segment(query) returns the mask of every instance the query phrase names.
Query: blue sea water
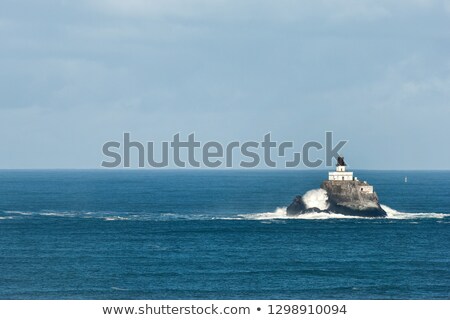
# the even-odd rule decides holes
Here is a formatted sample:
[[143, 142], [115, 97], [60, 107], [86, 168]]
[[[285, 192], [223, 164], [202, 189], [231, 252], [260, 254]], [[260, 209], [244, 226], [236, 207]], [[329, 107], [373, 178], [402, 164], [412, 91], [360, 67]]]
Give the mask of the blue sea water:
[[386, 219], [348, 218], [338, 215], [312, 214], [296, 219], [287, 219], [283, 209], [297, 195], [319, 187], [327, 175], [326, 171], [162, 170], [110, 171], [106, 170], [66, 171], [57, 170], [21, 171], [2, 170], [0, 177], [0, 299], [450, 299], [450, 171], [356, 171], [360, 180], [368, 180], [374, 187], [390, 216]]

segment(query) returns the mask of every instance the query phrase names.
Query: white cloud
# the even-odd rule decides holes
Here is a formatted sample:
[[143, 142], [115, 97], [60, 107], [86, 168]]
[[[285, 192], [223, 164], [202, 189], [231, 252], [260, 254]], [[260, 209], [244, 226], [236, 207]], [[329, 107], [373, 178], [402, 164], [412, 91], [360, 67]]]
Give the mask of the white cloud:
[[[48, 154], [54, 156], [54, 165], [72, 164], [71, 157], [53, 153], [62, 137], [74, 140], [81, 149], [90, 132], [96, 141], [85, 154], [95, 157], [102, 140], [124, 130], [170, 136], [176, 130], [207, 132], [213, 139], [218, 135], [226, 141], [237, 135], [243, 136], [273, 130], [296, 136], [329, 129], [338, 131], [347, 138], [360, 140], [358, 151], [362, 154], [384, 149], [380, 136], [386, 141], [396, 140], [392, 147], [402, 147], [419, 126], [428, 140], [423, 146], [443, 145], [448, 134], [450, 69], [447, 46], [450, 26], [443, 5], [450, 12], [450, 1], [399, 0], [395, 1], [356, 0], [274, 1], [156, 0], [150, 1], [84, 0], [84, 5], [71, 1], [60, 7], [54, 5], [54, 0], [28, 3], [32, 10], [25, 11], [13, 1], [0, 15], [0, 33], [2, 37], [0, 115], [1, 133], [14, 132], [18, 127], [31, 133], [18, 132], [21, 142], [49, 143]], [[15, 163], [21, 150], [14, 151], [13, 140], [4, 145], [11, 155], [10, 165], [27, 167], [27, 163]], [[448, 167], [448, 151], [442, 150], [440, 167]], [[87, 156], [86, 166], [98, 163]]]
[[226, 4], [226, 0], [162, 0], [156, 0], [152, 1], [142, 0], [130, 0], [126, 1], [118, 0], [88, 0], [87, 4], [107, 13], [128, 16], [150, 16], [154, 17], [159, 16], [173, 15], [178, 16], [194, 16], [200, 13], [205, 13], [212, 10], [214, 11], [218, 8]]
[[406, 81], [402, 86], [403, 92], [408, 95], [411, 96], [428, 93], [431, 94], [444, 94], [450, 98], [450, 76], [448, 77], [444, 77], [440, 78], [438, 77], [434, 77], [417, 81]]
[[293, 20], [312, 17], [347, 18], [381, 17], [389, 14], [389, 2], [381, 3], [374, 1], [350, 0], [335, 0], [331, 1], [319, 0], [295, 1], [291, 0], [267, 1], [258, 1], [254, 0], [246, 1], [204, 0], [155, 0], [151, 1], [141, 0], [91, 0], [86, 3], [92, 7], [105, 13], [124, 16], [147, 17], [164, 17], [168, 16], [183, 17], [196, 17], [228, 19], [277, 19]]
[[237, 19], [251, 19], [284, 20], [288, 21], [314, 18], [335, 20], [354, 19], [367, 19], [371, 20], [383, 18], [394, 14], [416, 9], [421, 10], [434, 7], [443, 3], [448, 7], [448, 0], [399, 0], [395, 1], [387, 0], [382, 1], [370, 0], [306, 0], [302, 1], [288, 0], [269, 1], [251, 0], [243, 1], [233, 0], [229, 1], [225, 0], [132, 0], [125, 1], [120, 0], [85, 0], [86, 5], [107, 14], [123, 16], [160, 18], [169, 17], [194, 18]]

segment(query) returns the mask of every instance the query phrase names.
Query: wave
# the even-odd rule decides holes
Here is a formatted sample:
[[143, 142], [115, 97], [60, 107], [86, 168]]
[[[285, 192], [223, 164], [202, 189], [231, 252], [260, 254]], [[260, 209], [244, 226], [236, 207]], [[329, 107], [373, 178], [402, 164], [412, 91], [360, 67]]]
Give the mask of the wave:
[[33, 213], [32, 212], [16, 211], [4, 211], [4, 213], [9, 214], [25, 215], [33, 215]]
[[112, 290], [121, 291], [128, 291], [129, 289], [117, 287], [111, 287]]
[[400, 212], [387, 206], [388, 205], [381, 205], [382, 208], [386, 211], [388, 220], [389, 219], [397, 219], [401, 220], [408, 219], [442, 219], [446, 217], [450, 217], [450, 214], [438, 213], [412, 213]]
[[56, 217], [75, 217], [76, 215], [75, 213], [57, 212], [42, 212], [37, 214], [43, 216]]
[[337, 218], [344, 219], [350, 219], [356, 217], [341, 215], [343, 214], [319, 212], [308, 213], [296, 216], [288, 216], [286, 213], [286, 206], [281, 208], [277, 208], [274, 212], [270, 212], [250, 214], [242, 214], [237, 216], [236, 219], [247, 220], [273, 220], [277, 219], [310, 220], [317, 220]]
[[303, 195], [302, 199], [307, 209], [312, 208], [317, 208], [321, 210], [325, 210], [329, 207], [328, 198], [327, 192], [323, 189], [318, 188], [320, 189], [314, 189], [310, 190]]
[[438, 213], [412, 213], [400, 212], [385, 205], [380, 206], [388, 213], [386, 218], [363, 217], [353, 216], [349, 216], [336, 213], [315, 212], [303, 214], [296, 216], [288, 216], [286, 213], [286, 207], [278, 208], [272, 212], [259, 213], [238, 215], [235, 219], [248, 220], [264, 220], [287, 219], [310, 220], [339, 219], [386, 219], [403, 220], [426, 219], [442, 219], [446, 217], [450, 217], [450, 214]]
[[119, 221], [130, 220], [130, 218], [123, 217], [119, 216], [112, 216], [110, 217], [103, 217], [103, 220], [108, 221]]
[[[25, 219], [34, 216], [52, 218], [69, 218], [92, 219], [100, 219], [104, 221], [161, 221], [192, 220], [196, 221], [205, 220], [299, 220], [315, 220], [338, 219], [381, 219], [404, 220], [431, 219], [442, 219], [450, 217], [450, 214], [442, 213], [414, 213], [400, 212], [385, 205], [381, 205], [383, 209], [387, 212], [387, 218], [381, 218], [349, 216], [336, 213], [316, 212], [308, 213], [295, 216], [288, 216], [286, 213], [286, 207], [282, 207], [278, 208], [274, 211], [255, 213], [235, 214], [214, 214], [186, 213], [188, 214], [176, 213], [132, 212], [76, 212], [72, 211], [62, 212], [47, 211], [39, 212], [11, 211], [3, 211], [4, 216], [0, 214], [0, 220], [13, 219]], [[324, 198], [320, 194], [316, 193], [311, 195], [312, 204], [316, 201], [323, 202]]]
[[6, 211], [0, 211], [0, 220], [11, 219], [24, 219], [36, 217], [57, 218], [91, 219], [99, 219], [105, 221], [162, 221], [185, 220], [211, 220], [220, 219], [223, 215], [193, 213], [171, 213], [149, 212], [125, 212], [103, 211], [94, 212], [90, 211], [38, 211], [34, 212], [30, 211], [13, 211], [10, 210]]

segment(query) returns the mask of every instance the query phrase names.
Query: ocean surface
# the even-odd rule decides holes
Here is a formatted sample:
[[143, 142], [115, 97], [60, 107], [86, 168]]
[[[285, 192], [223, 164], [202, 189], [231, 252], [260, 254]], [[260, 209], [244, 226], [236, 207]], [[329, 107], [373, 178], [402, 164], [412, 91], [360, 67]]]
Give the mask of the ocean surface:
[[354, 170], [357, 176], [373, 185], [388, 213], [388, 218], [350, 218], [335, 214], [310, 214], [294, 219], [285, 217], [285, 208], [296, 195], [318, 188], [327, 175], [327, 171], [215, 170], [104, 170], [68, 171], [60, 170], [16, 171], [2, 170], [0, 177], [0, 299], [450, 299], [450, 171], [374, 171]]

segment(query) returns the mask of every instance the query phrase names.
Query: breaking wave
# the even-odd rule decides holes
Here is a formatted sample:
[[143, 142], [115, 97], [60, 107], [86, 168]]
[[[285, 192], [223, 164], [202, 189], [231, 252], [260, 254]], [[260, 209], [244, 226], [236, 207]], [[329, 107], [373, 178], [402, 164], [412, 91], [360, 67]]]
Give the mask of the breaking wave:
[[308, 213], [296, 216], [288, 216], [286, 213], [286, 206], [281, 208], [277, 208], [274, 212], [270, 212], [251, 214], [243, 214], [238, 216], [239, 219], [248, 220], [264, 220], [285, 219], [289, 219], [312, 220], [317, 220], [337, 218], [344, 219], [351, 219], [356, 217], [342, 215], [340, 214], [332, 213], [318, 212]]
[[314, 189], [307, 192], [303, 195], [302, 199], [307, 209], [312, 208], [317, 208], [321, 210], [325, 210], [329, 207], [328, 198], [327, 192], [323, 189]]
[[336, 213], [328, 213], [322, 212], [301, 214], [297, 216], [288, 216], [286, 213], [286, 207], [278, 208], [272, 212], [239, 215], [237, 219], [248, 220], [264, 220], [287, 219], [312, 220], [337, 219], [387, 219], [404, 220], [427, 219], [442, 219], [450, 216], [450, 214], [438, 213], [412, 213], [400, 212], [385, 205], [380, 206], [388, 213], [386, 218], [363, 217], [353, 216], [349, 216]]
[[438, 213], [410, 213], [400, 212], [385, 205], [381, 205], [382, 208], [386, 211], [388, 220], [389, 219], [421, 219], [425, 218], [432, 219], [441, 219], [446, 217], [450, 217], [450, 214]]
[[[38, 212], [14, 211], [6, 211], [0, 212], [0, 220], [21, 219], [26, 219], [34, 216], [52, 218], [66, 218], [99, 219], [106, 221], [163, 221], [186, 220], [285, 220], [314, 220], [337, 219], [381, 219], [404, 220], [431, 219], [439, 219], [450, 218], [450, 214], [446, 213], [414, 213], [400, 212], [385, 205], [380, 205], [387, 213], [387, 218], [381, 218], [349, 216], [336, 213], [314, 212], [303, 214], [296, 216], [287, 216], [285, 207], [278, 208], [274, 211], [257, 213], [237, 214], [216, 214], [212, 213], [208, 214], [192, 213], [183, 214], [167, 213], [159, 213], [143, 212], [139, 213], [113, 212]], [[316, 190], [311, 190], [305, 194], [306, 200], [308, 207], [326, 208], [323, 204], [327, 204], [325, 196]]]

